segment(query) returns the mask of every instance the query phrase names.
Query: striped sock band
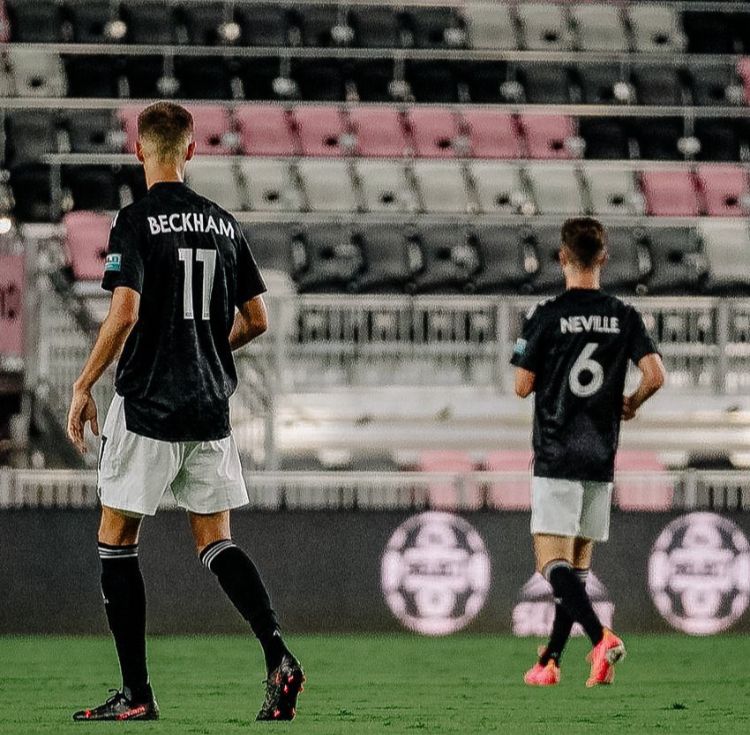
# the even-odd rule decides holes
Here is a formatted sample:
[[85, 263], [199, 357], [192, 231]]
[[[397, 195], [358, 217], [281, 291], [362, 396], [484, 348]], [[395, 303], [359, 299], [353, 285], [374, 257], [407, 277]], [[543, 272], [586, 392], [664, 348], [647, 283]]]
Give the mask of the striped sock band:
[[574, 569], [576, 576], [579, 578], [585, 589], [589, 575], [589, 569]]
[[138, 544], [115, 546], [98, 542], [98, 552], [100, 559], [105, 560], [105, 559], [110, 560], [130, 558], [138, 558]]
[[235, 545], [231, 539], [222, 540], [216, 541], [208, 545], [200, 554], [200, 561], [207, 569], [211, 570], [211, 565], [213, 562], [221, 553], [230, 548], [235, 547]]

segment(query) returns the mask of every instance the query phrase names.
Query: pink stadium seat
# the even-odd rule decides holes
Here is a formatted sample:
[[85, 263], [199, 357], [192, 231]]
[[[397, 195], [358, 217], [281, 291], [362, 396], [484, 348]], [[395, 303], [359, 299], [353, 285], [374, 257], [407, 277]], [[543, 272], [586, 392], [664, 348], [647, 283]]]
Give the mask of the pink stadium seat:
[[400, 112], [396, 108], [380, 107], [365, 107], [352, 109], [349, 115], [350, 121], [355, 138], [355, 151], [357, 155], [368, 157], [400, 157], [406, 154], [408, 146]]
[[526, 141], [528, 156], [535, 159], [567, 159], [573, 157], [569, 148], [566, 144], [567, 140], [577, 135], [575, 125], [571, 117], [560, 115], [528, 114], [522, 115], [520, 120]]
[[740, 77], [743, 81], [745, 94], [745, 100], [746, 104], [750, 105], [750, 57], [744, 57], [739, 61], [737, 70]]
[[641, 174], [641, 184], [646, 201], [647, 214], [657, 216], [697, 216], [699, 212], [699, 205], [695, 183], [692, 175], [689, 171], [677, 170], [670, 171], [646, 171]]
[[[234, 151], [229, 135], [232, 131], [231, 120], [228, 110], [223, 106], [198, 106], [191, 109], [194, 122], [194, 135], [196, 142], [196, 154], [201, 155], [231, 155]], [[129, 106], [120, 109], [119, 116], [126, 134], [126, 152], [135, 152], [135, 145], [137, 138], [137, 120], [141, 107]]]
[[718, 164], [705, 164], [698, 166], [697, 173], [699, 183], [701, 187], [706, 205], [706, 214], [713, 216], [740, 216], [744, 214], [742, 204], [743, 197], [748, 195], [748, 182], [746, 172], [740, 166]]
[[339, 109], [335, 107], [321, 106], [311, 106], [294, 109], [293, 116], [301, 142], [302, 154], [306, 156], [341, 156], [345, 152], [342, 148], [342, 138], [346, 132], [344, 119]]
[[296, 148], [294, 135], [290, 125], [289, 116], [284, 108], [274, 105], [247, 105], [236, 110], [235, 116], [239, 129], [241, 150], [243, 154], [250, 156], [289, 156], [296, 154]]
[[8, 357], [21, 357], [23, 353], [23, 315], [22, 302], [24, 261], [22, 254], [0, 254], [0, 355]]
[[81, 211], [67, 213], [63, 219], [66, 236], [66, 250], [76, 280], [98, 280], [102, 278], [109, 234], [112, 223], [112, 217], [104, 213]]
[[[624, 475], [620, 478], [616, 474], [614, 498], [616, 503], [620, 509], [627, 510], [666, 511], [671, 509], [674, 491], [672, 482], [667, 478], [633, 478], [629, 480]], [[617, 473], [645, 473], [662, 472], [666, 469], [655, 452], [620, 450], [616, 456], [615, 469]]]
[[488, 159], [494, 158], [505, 159], [515, 159], [523, 157], [521, 142], [513, 116], [507, 113], [484, 109], [466, 110], [463, 115], [468, 130], [470, 153], [473, 157]]
[[503, 450], [488, 454], [485, 463], [486, 469], [491, 472], [505, 472], [522, 473], [524, 477], [490, 485], [488, 492], [488, 504], [493, 508], [508, 510], [528, 510], [530, 506], [530, 493], [532, 454], [530, 450]]
[[459, 135], [457, 124], [457, 118], [451, 110], [430, 108], [413, 108], [407, 112], [407, 121], [412, 133], [416, 157], [444, 158], [456, 156], [455, 142]]
[[[436, 482], [429, 484], [428, 495], [430, 505], [433, 509], [444, 510], [451, 510], [459, 508], [466, 508], [475, 509], [482, 505], [477, 486], [471, 483], [463, 487], [464, 492], [463, 497], [459, 497], [455, 484], [450, 482]], [[461, 472], [468, 473], [474, 470], [473, 463], [468, 453], [459, 451], [423, 451], [420, 456], [418, 467], [421, 472]]]

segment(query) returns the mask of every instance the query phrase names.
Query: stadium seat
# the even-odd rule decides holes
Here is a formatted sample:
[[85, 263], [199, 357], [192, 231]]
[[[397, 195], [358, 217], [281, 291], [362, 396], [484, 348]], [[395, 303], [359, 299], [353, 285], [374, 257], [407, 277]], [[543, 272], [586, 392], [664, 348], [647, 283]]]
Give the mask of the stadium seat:
[[735, 50], [735, 34], [733, 29], [734, 19], [731, 13], [711, 11], [698, 12], [691, 10], [682, 14], [683, 27], [688, 40], [687, 45], [687, 53], [732, 54]]
[[[455, 482], [449, 481], [431, 481], [428, 486], [428, 500], [430, 508], [434, 510], [469, 510], [481, 508], [482, 501], [479, 489], [474, 482], [467, 483], [459, 490]], [[473, 461], [468, 453], [458, 451], [440, 450], [422, 451], [418, 463], [418, 469], [423, 472], [466, 473], [472, 472], [474, 468]]]
[[103, 275], [109, 235], [112, 224], [112, 216], [108, 214], [85, 211], [67, 213], [63, 219], [63, 225], [65, 232], [65, 247], [74, 278], [79, 281], [100, 280]]
[[11, 29], [11, 40], [20, 43], [53, 43], [62, 41], [61, 5], [55, 0], [36, 0], [32, 2], [25, 0], [14, 0], [8, 4], [8, 12]]
[[530, 280], [536, 265], [536, 260], [528, 245], [528, 228], [520, 225], [490, 224], [479, 224], [472, 227], [471, 234], [472, 242], [478, 256], [479, 268], [471, 278], [472, 290], [478, 294], [518, 293]]
[[421, 107], [408, 109], [406, 117], [407, 124], [412, 136], [416, 156], [427, 158], [449, 158], [462, 153], [456, 146], [459, 135], [458, 124], [458, 119], [452, 110]]
[[[652, 473], [666, 473], [666, 468], [655, 452], [620, 449], [615, 458], [615, 477], [614, 502], [621, 511], [668, 511], [672, 509], [674, 489], [672, 480], [668, 477], [652, 476]], [[642, 473], [649, 476], [647, 481], [643, 478], [628, 480], [627, 475], [622, 473]]]
[[401, 32], [396, 14], [392, 6], [365, 6], [355, 5], [350, 8], [350, 21], [355, 32], [356, 42], [359, 46], [374, 48], [393, 48], [401, 45]]
[[485, 213], [520, 214], [532, 214], [534, 205], [533, 201], [527, 193], [518, 167], [514, 165], [497, 163], [490, 161], [474, 161], [469, 166], [470, 173], [478, 199], [480, 210]]
[[700, 150], [697, 157], [701, 160], [708, 161], [728, 162], [737, 161], [742, 158], [742, 149], [748, 142], [742, 140], [740, 122], [730, 119], [718, 119], [709, 118], [695, 120], [695, 135], [700, 142]]
[[232, 160], [221, 160], [199, 157], [188, 165], [186, 172], [186, 180], [189, 186], [199, 194], [213, 200], [226, 210], [234, 212], [246, 209], [243, 189], [240, 184]]
[[602, 287], [606, 290], [618, 293], [626, 292], [632, 293], [637, 286], [645, 281], [651, 269], [651, 262], [647, 244], [639, 232], [629, 225], [616, 225], [607, 227], [607, 241], [608, 261], [602, 272]]
[[685, 132], [683, 120], [675, 118], [640, 118], [632, 121], [632, 129], [637, 139], [640, 152], [640, 158], [647, 160], [678, 160], [683, 158], [683, 154], [680, 150], [679, 143]]
[[350, 227], [335, 224], [322, 224], [305, 226], [296, 240], [302, 247], [303, 257], [299, 258], [298, 266], [293, 275], [300, 292], [338, 292], [345, 291], [349, 283], [353, 281], [361, 268], [362, 264], [360, 251], [353, 242]]
[[362, 255], [363, 266], [361, 271], [354, 281], [354, 289], [360, 292], [403, 292], [411, 277], [411, 270], [408, 245], [401, 226], [391, 223], [361, 227], [354, 237]]
[[558, 4], [542, 3], [520, 3], [518, 7], [518, 14], [525, 48], [531, 50], [567, 51], [572, 49], [572, 35], [569, 28], [564, 7]]
[[[629, 101], [631, 88], [621, 65], [617, 64], [598, 63], [592, 64], [580, 65], [578, 69], [578, 78], [583, 102], [587, 104], [610, 105]], [[623, 92], [627, 93], [628, 97], [620, 98]]]
[[468, 3], [463, 9], [464, 16], [468, 29], [470, 44], [474, 49], [500, 49], [511, 50], [517, 48], [517, 41], [513, 19], [508, 5], [495, 3]]
[[453, 66], [446, 62], [434, 61], [417, 61], [407, 60], [405, 67], [405, 76], [415, 101], [420, 102], [449, 104], [458, 102], [458, 88]]
[[628, 10], [636, 51], [644, 53], [681, 53], [684, 48], [686, 40], [682, 31], [679, 11], [674, 7], [662, 4], [638, 2], [629, 5]]
[[569, 104], [571, 100], [569, 71], [567, 67], [559, 64], [539, 63], [528, 63], [518, 67], [516, 77], [523, 86], [526, 102], [545, 104]]
[[469, 154], [475, 158], [490, 159], [512, 159], [521, 158], [523, 154], [521, 141], [514, 118], [508, 113], [482, 109], [465, 108], [462, 113], [468, 134]]
[[701, 164], [696, 171], [698, 180], [706, 206], [706, 212], [709, 216], [740, 217], [747, 213], [748, 208], [747, 201], [750, 196], [747, 173], [744, 169], [738, 166], [715, 164]]
[[346, 100], [346, 81], [342, 67], [336, 60], [324, 59], [301, 59], [292, 61], [292, 76], [298, 85], [300, 97], [305, 100], [316, 101], [340, 102]]
[[16, 95], [23, 97], [66, 97], [67, 87], [64, 69], [60, 56], [56, 53], [26, 48], [20, 48], [10, 45], [8, 52], [8, 56], [12, 70]]
[[286, 99], [297, 95], [298, 90], [293, 81], [279, 84], [281, 77], [281, 70], [280, 61], [276, 58], [251, 58], [247, 60], [239, 62], [236, 72], [242, 83], [244, 98], [248, 100], [263, 100]]
[[241, 41], [243, 45], [252, 46], [274, 46], [285, 47], [288, 42], [288, 17], [286, 7], [270, 3], [260, 3], [244, 0], [234, 3], [236, 16], [241, 27]]
[[75, 153], [97, 153], [102, 154], [117, 153], [121, 151], [123, 134], [120, 130], [113, 113], [109, 110], [71, 110], [65, 115], [70, 143], [71, 151]]
[[341, 145], [346, 142], [345, 135], [345, 122], [339, 109], [335, 107], [325, 106], [300, 106], [293, 111], [292, 118], [297, 130], [301, 144], [302, 155], [320, 157], [341, 156], [346, 152]]
[[[463, 81], [467, 87], [471, 103], [486, 104], [500, 103], [506, 101], [506, 89], [508, 80], [508, 66], [505, 62], [487, 61], [478, 61], [465, 65], [464, 70]], [[513, 81], [510, 86], [512, 92], [519, 83]]]
[[124, 71], [124, 67], [117, 58], [110, 56], [87, 56], [71, 55], [63, 57], [69, 97], [105, 97], [114, 98], [119, 96], [119, 76]]
[[585, 142], [585, 157], [592, 159], [626, 159], [630, 158], [629, 143], [629, 128], [626, 120], [615, 118], [585, 118], [580, 119], [580, 134]]
[[298, 170], [307, 199], [308, 207], [313, 211], [355, 211], [358, 204], [350, 173], [350, 166], [348, 162], [343, 160], [329, 160], [302, 159], [298, 165]]
[[531, 503], [531, 471], [533, 460], [531, 452], [527, 450], [503, 450], [488, 453], [484, 465], [486, 470], [490, 472], [517, 473], [519, 477], [492, 484], [488, 487], [487, 500], [488, 506], [492, 509], [512, 511], [521, 511], [530, 509]]
[[233, 98], [231, 74], [224, 60], [219, 57], [212, 57], [188, 56], [190, 57], [176, 57], [174, 70], [179, 86], [179, 96], [186, 99], [215, 100], [228, 100]]
[[291, 275], [293, 271], [292, 234], [296, 229], [295, 225], [283, 222], [244, 222], [241, 226], [255, 260], [262, 272], [267, 271], [276, 271]]
[[421, 8], [417, 6], [407, 6], [402, 14], [402, 18], [411, 38], [411, 45], [417, 48], [462, 48], [466, 46], [466, 33], [463, 21], [457, 14], [453, 8], [435, 6], [427, 8]]
[[129, 43], [149, 45], [168, 45], [174, 42], [173, 32], [175, 25], [172, 17], [170, 3], [166, 0], [139, 0], [139, 2], [132, 2], [124, 5], [124, 15], [127, 26], [127, 39]]
[[444, 212], [463, 213], [469, 210], [468, 194], [462, 168], [458, 163], [444, 161], [432, 161], [416, 160], [413, 165], [413, 172], [421, 197], [422, 206], [426, 212]]
[[708, 63], [701, 59], [702, 63], [695, 63], [691, 65], [688, 71], [691, 84], [693, 101], [695, 105], [712, 107], [741, 104], [743, 95], [736, 73], [736, 69], [732, 62]]
[[650, 170], [640, 173], [641, 186], [645, 196], [647, 213], [652, 216], [697, 216], [699, 212], [699, 204], [694, 180], [690, 172], [685, 170]]
[[8, 137], [6, 141], [6, 154], [13, 165], [36, 161], [42, 156], [57, 152], [58, 146], [58, 137], [56, 127], [56, 119], [54, 111], [40, 110], [17, 110], [7, 113], [8, 125], [7, 123]]
[[62, 183], [64, 192], [69, 193], [73, 210], [118, 210], [121, 204], [118, 184], [115, 174], [111, 168], [104, 166], [62, 166]]
[[417, 209], [417, 204], [414, 193], [406, 176], [404, 165], [397, 162], [360, 159], [355, 159], [354, 164], [355, 170], [363, 197], [365, 210], [372, 212], [410, 212]]
[[386, 157], [401, 157], [407, 153], [408, 145], [400, 112], [395, 108], [376, 106], [378, 107], [359, 107], [351, 108], [349, 112], [349, 119], [354, 139], [354, 152], [359, 156]]
[[141, 99], [159, 98], [163, 96], [161, 84], [166, 77], [164, 59], [158, 56], [132, 56], [125, 59], [123, 63], [124, 71], [124, 76], [127, 81], [128, 97]]
[[58, 209], [58, 203], [52, 201], [49, 166], [32, 163], [13, 167], [10, 172], [10, 182], [15, 202], [15, 215], [21, 222], [48, 222], [52, 220]]
[[216, 0], [201, 0], [201, 2], [193, 3], [182, 3], [179, 7], [181, 24], [189, 44], [201, 46], [215, 46], [231, 42], [232, 38], [227, 38], [223, 33], [223, 28], [234, 20], [233, 7], [223, 2]]
[[268, 158], [242, 158], [239, 163], [251, 209], [261, 211], [274, 211], [293, 212], [298, 211], [302, 208], [301, 194], [296, 183], [288, 161]]
[[750, 231], [747, 220], [741, 219], [725, 220], [702, 218], [698, 225], [698, 233], [702, 242], [707, 264], [707, 278], [704, 285], [707, 290], [714, 293], [735, 295], [739, 294], [747, 295], [750, 291]]
[[742, 81], [744, 88], [744, 99], [746, 105], [750, 105], [750, 56], [747, 56], [739, 60], [737, 69], [738, 75]]
[[244, 155], [251, 156], [290, 156], [296, 153], [297, 147], [287, 111], [279, 105], [246, 105], [236, 108], [234, 115], [239, 130], [241, 150]]
[[194, 137], [196, 144], [196, 155], [229, 155], [233, 153], [236, 147], [236, 136], [232, 131], [232, 122], [228, 111], [224, 106], [202, 105], [191, 108], [194, 124]]
[[577, 4], [572, 6], [571, 12], [578, 34], [578, 46], [582, 51], [628, 52], [629, 48], [628, 38], [622, 21], [621, 10], [618, 6], [601, 3]]
[[705, 273], [705, 259], [700, 241], [692, 227], [669, 227], [651, 227], [648, 234], [648, 243], [652, 264], [652, 269], [646, 283], [649, 293], [656, 294], [662, 293], [695, 292], [698, 288]]
[[392, 102], [398, 95], [392, 94], [395, 73], [393, 60], [387, 59], [379, 59], [374, 61], [356, 61], [351, 64], [351, 78], [356, 88], [358, 99], [363, 102]]
[[684, 102], [683, 90], [679, 70], [674, 67], [662, 63], [640, 63], [632, 65], [631, 78], [635, 89], [638, 102], [643, 105], [654, 106], [681, 106]]
[[536, 159], [571, 158], [572, 154], [567, 142], [576, 135], [574, 124], [570, 117], [553, 114], [548, 115], [538, 114], [523, 114], [520, 119], [521, 127], [524, 133], [529, 157]]
[[24, 276], [24, 255], [0, 252], [0, 292], [3, 296], [0, 306], [0, 357], [10, 357], [19, 358], [24, 356], [24, 329], [23, 310], [25, 281]]
[[420, 225], [418, 233], [414, 233], [410, 239], [420, 255], [414, 260], [420, 262], [412, 276], [413, 289], [417, 293], [460, 293], [465, 289], [478, 265], [478, 256], [470, 242], [469, 233], [466, 227], [458, 224], [424, 224]]
[[526, 171], [532, 190], [537, 212], [544, 214], [563, 214], [570, 215], [582, 213], [585, 208], [582, 201], [579, 177], [575, 169], [569, 165], [540, 164], [529, 166]]
[[109, 43], [123, 41], [126, 31], [126, 26], [121, 23], [115, 23], [119, 20], [117, 4], [103, 0], [75, 0], [67, 3], [67, 19], [72, 29], [73, 40], [77, 43]]
[[336, 5], [306, 5], [298, 3], [295, 8], [296, 19], [303, 45], [315, 47], [327, 47], [339, 45], [349, 45], [336, 42], [333, 31], [335, 27], [347, 28], [347, 18], [344, 12], [340, 13]]
[[628, 169], [614, 167], [610, 164], [603, 164], [589, 163], [584, 166], [583, 174], [586, 181], [593, 214], [599, 216], [626, 214], [635, 215], [644, 213], [643, 199], [637, 187], [634, 173]]
[[564, 287], [564, 279], [558, 258], [560, 247], [560, 227], [556, 225], [542, 225], [533, 227], [533, 233], [530, 237], [530, 242], [533, 242], [537, 257], [538, 267], [532, 278], [530, 285], [536, 293], [555, 293], [561, 291]]

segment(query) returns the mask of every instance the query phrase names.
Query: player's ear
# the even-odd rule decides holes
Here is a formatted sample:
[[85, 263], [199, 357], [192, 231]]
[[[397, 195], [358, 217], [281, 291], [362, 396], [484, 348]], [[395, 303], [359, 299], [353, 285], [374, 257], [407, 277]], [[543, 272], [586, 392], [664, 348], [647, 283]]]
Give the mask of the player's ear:
[[568, 256], [565, 249], [564, 245], [561, 245], [558, 254], [558, 261], [561, 267], [564, 268], [568, 265]]
[[186, 157], [186, 161], [187, 161], [191, 160], [194, 156], [196, 148], [196, 142], [192, 141], [188, 146]]
[[604, 248], [601, 253], [598, 260], [598, 263], [600, 267], [605, 265], [609, 259], [609, 253], [607, 248]]
[[144, 163], [144, 155], [142, 146], [140, 140], [136, 140], [136, 156], [139, 162]]

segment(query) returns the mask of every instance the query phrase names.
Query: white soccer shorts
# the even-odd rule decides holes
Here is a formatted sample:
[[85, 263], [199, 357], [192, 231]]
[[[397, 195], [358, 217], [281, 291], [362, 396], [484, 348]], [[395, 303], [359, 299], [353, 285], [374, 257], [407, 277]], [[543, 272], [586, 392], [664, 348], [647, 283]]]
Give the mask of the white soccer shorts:
[[242, 473], [238, 451], [232, 435], [220, 440], [204, 441], [166, 442], [142, 436], [126, 430], [124, 399], [116, 394], [110, 406], [103, 429], [98, 479], [98, 487], [102, 505], [128, 513], [140, 515], [154, 515], [166, 491], [170, 488], [178, 504], [189, 511], [201, 514], [211, 514], [239, 507], [248, 503], [248, 495]]
[[598, 541], [606, 541], [609, 537], [611, 502], [613, 483], [608, 482], [582, 481], [536, 477], [532, 477], [532, 502], [531, 533], [583, 538]]

